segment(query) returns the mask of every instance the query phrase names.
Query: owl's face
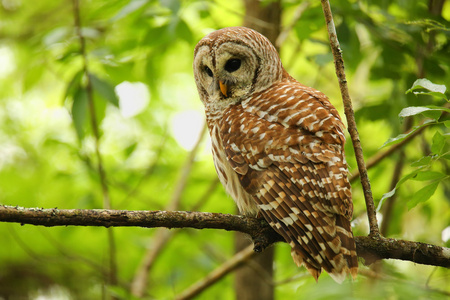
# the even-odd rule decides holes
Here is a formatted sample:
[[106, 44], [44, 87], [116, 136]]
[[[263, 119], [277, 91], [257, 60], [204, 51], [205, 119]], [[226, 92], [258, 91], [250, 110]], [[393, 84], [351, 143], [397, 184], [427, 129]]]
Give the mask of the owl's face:
[[237, 103], [257, 92], [269, 87], [282, 76], [282, 69], [281, 62], [274, 47], [265, 37], [253, 30], [242, 27], [230, 27], [213, 32], [202, 39], [195, 48], [193, 65], [196, 83], [202, 101], [209, 109], [220, 110], [225, 108], [232, 104]]

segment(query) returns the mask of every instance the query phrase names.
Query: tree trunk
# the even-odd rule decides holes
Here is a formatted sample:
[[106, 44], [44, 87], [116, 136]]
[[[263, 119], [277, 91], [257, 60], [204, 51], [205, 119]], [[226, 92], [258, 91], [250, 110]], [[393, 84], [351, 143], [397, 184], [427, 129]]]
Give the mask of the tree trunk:
[[[253, 258], [244, 266], [238, 269], [235, 274], [235, 292], [237, 300], [274, 300], [273, 271], [274, 246], [267, 249]], [[266, 5], [262, 5], [260, 0], [244, 0], [246, 12], [244, 20], [243, 26], [254, 29], [268, 38], [274, 45], [277, 38], [280, 33], [281, 13], [281, 5], [279, 0], [270, 3]], [[243, 249], [253, 242], [244, 234], [236, 232], [235, 237], [235, 251], [237, 252]]]
[[[273, 272], [273, 259], [275, 246], [271, 246], [249, 260], [247, 264], [238, 269], [235, 274], [235, 284], [234, 282], [236, 296], [236, 300], [270, 300], [274, 299]], [[235, 236], [235, 251], [237, 252], [245, 248], [252, 243], [252, 242], [247, 235], [236, 231]]]

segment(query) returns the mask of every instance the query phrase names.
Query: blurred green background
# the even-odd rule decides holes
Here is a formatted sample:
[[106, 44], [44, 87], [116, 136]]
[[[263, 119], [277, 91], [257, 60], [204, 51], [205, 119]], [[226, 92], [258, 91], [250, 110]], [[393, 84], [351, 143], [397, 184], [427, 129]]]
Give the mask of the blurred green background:
[[[235, 205], [217, 182], [204, 123], [203, 108], [197, 94], [192, 71], [193, 48], [202, 37], [215, 29], [242, 25], [246, 13], [242, 0], [214, 1], [82, 0], [76, 10], [77, 1], [45, 0], [36, 1], [2, 0], [0, 6], [0, 204], [29, 207], [59, 208], [149, 210], [175, 209], [228, 213], [236, 213]], [[369, 174], [376, 203], [395, 186], [393, 179], [417, 172], [396, 189], [395, 196], [382, 202], [378, 217], [383, 223], [386, 236], [449, 246], [450, 226], [449, 142], [448, 123], [439, 118], [441, 111], [404, 118], [398, 116], [403, 108], [411, 106], [443, 106], [447, 102], [444, 95], [405, 93], [417, 79], [425, 77], [435, 84], [450, 85], [450, 1], [419, 0], [369, 1], [338, 0], [331, 2], [346, 67], [346, 72], [364, 152], [367, 159], [385, 150], [380, 148], [386, 141], [426, 120], [435, 120], [411, 142], [370, 169]], [[142, 299], [171, 299], [195, 282], [201, 279], [233, 255], [233, 233], [216, 230], [172, 230], [170, 239], [166, 230], [131, 228], [58, 227], [50, 228], [0, 223], [0, 299], [133, 299], [131, 290], [142, 261], [165, 239], [169, 240], [153, 260], [143, 291]], [[375, 267], [364, 267], [360, 262], [361, 272], [356, 281], [337, 285], [324, 273], [317, 284], [304, 268], [297, 268], [290, 257], [288, 244], [276, 244], [273, 282], [276, 299], [442, 299], [450, 296], [450, 273], [448, 269], [392, 260], [383, 262]], [[281, 27], [284, 37], [277, 45], [285, 68], [294, 78], [327, 94], [343, 116], [343, 110], [320, 2], [283, 0], [279, 4], [282, 12]], [[361, 186], [356, 180], [353, 185], [354, 203], [354, 235], [367, 235], [368, 229]], [[197, 299], [235, 299], [233, 275], [232, 273], [200, 294]], [[92, 130], [88, 100], [91, 88], [95, 107], [98, 135]], [[357, 170], [349, 137], [346, 149], [350, 172]], [[102, 189], [96, 149], [100, 151], [107, 194]], [[85, 40], [85, 60], [80, 51], [80, 32]], [[75, 20], [78, 11], [81, 24], [78, 33]], [[260, 1], [260, 6], [271, 5], [272, 0]]]

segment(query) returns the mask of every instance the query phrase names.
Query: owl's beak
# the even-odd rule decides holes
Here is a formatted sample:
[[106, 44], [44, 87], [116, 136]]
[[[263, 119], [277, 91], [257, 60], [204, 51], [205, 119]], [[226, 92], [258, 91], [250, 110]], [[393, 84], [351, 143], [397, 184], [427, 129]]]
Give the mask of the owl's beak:
[[219, 79], [219, 86], [222, 93], [225, 97], [228, 97], [227, 92], [228, 94], [228, 86], [221, 81]]

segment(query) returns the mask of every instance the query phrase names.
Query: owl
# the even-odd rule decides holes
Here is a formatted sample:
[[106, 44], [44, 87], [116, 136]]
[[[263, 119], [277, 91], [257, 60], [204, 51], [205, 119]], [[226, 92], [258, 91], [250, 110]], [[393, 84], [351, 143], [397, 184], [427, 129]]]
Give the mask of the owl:
[[303, 85], [290, 76], [283, 67], [277, 51], [267, 38], [252, 29], [241, 27], [230, 27], [213, 32], [201, 39], [195, 48], [193, 65], [195, 80], [200, 98], [205, 107], [206, 119], [211, 138], [214, 163], [220, 181], [236, 203], [241, 213], [264, 218], [276, 232], [280, 234], [291, 247], [292, 258], [298, 266], [304, 265], [317, 281], [323, 269], [339, 284], [350, 274], [355, 278], [358, 266], [355, 243], [350, 223], [353, 211], [350, 186], [347, 176], [348, 171], [344, 153], [344, 126], [336, 110], [323, 93]]

